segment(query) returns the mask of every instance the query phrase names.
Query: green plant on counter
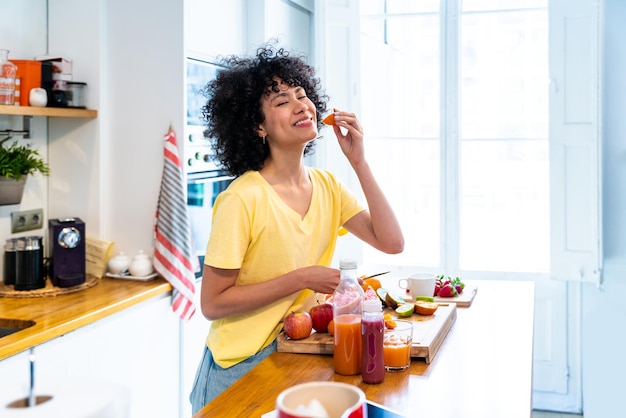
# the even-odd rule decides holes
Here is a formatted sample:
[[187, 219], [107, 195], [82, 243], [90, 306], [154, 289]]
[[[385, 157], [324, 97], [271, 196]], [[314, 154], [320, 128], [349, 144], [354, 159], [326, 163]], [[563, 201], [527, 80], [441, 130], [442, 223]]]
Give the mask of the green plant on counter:
[[20, 180], [22, 177], [39, 172], [43, 175], [48, 176], [50, 172], [49, 166], [40, 156], [38, 150], [34, 149], [29, 145], [19, 145], [17, 141], [8, 146], [4, 146], [4, 143], [8, 138], [0, 142], [0, 175], [9, 179]]

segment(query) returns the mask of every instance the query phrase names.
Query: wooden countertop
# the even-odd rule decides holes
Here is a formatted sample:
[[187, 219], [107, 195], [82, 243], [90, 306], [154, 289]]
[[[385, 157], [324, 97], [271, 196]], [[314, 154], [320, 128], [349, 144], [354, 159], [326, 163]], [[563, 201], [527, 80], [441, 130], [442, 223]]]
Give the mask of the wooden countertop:
[[471, 308], [457, 308], [457, 319], [433, 362], [428, 364], [419, 359], [413, 359], [410, 369], [404, 372], [387, 373], [383, 384], [371, 385], [362, 383], [360, 376], [341, 376], [334, 373], [332, 356], [304, 354], [274, 353], [252, 370], [194, 416], [194, 418], [243, 416], [258, 417], [273, 410], [276, 397], [283, 390], [296, 384], [313, 381], [338, 381], [357, 385], [364, 391], [368, 399], [387, 406], [409, 417], [466, 418], [530, 418], [531, 412], [534, 298], [534, 282], [505, 281], [472, 281], [479, 289]]
[[7, 336], [0, 338], [0, 360], [7, 358], [113, 314], [151, 298], [170, 292], [172, 288], [168, 282], [160, 278], [145, 282], [103, 278], [93, 287], [70, 294], [49, 297], [21, 298], [0, 297], [0, 318], [4, 318], [35, 321], [35, 325]]

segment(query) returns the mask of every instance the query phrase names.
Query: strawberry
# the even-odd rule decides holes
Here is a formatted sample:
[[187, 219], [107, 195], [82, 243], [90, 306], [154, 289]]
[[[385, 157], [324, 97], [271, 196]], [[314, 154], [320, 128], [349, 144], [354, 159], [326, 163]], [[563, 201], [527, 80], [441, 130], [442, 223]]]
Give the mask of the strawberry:
[[448, 283], [443, 286], [439, 291], [438, 296], [443, 297], [452, 297], [457, 295], [457, 291], [454, 286]]

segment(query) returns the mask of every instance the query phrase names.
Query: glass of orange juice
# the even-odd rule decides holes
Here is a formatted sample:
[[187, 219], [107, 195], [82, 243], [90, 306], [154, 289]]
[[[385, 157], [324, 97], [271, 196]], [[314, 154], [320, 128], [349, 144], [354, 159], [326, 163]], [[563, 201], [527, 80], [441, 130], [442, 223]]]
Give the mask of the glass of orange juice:
[[410, 352], [412, 343], [413, 331], [413, 325], [412, 321], [396, 320], [397, 326], [392, 329], [385, 329], [385, 333], [383, 347], [385, 369], [388, 371], [402, 371], [408, 369], [411, 357]]

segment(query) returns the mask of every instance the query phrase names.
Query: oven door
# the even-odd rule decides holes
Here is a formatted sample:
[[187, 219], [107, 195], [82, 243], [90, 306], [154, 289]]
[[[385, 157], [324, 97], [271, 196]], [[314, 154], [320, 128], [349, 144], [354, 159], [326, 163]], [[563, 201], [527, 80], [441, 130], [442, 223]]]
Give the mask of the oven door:
[[[195, 251], [200, 261], [200, 266], [202, 267], [207, 244], [211, 229], [212, 213], [214, 203], [219, 193], [226, 189], [233, 179], [233, 177], [220, 174], [222, 172], [214, 172], [204, 177], [199, 174], [191, 175], [188, 180], [188, 188], [187, 205], [191, 226]], [[201, 277], [201, 270], [196, 276]]]

